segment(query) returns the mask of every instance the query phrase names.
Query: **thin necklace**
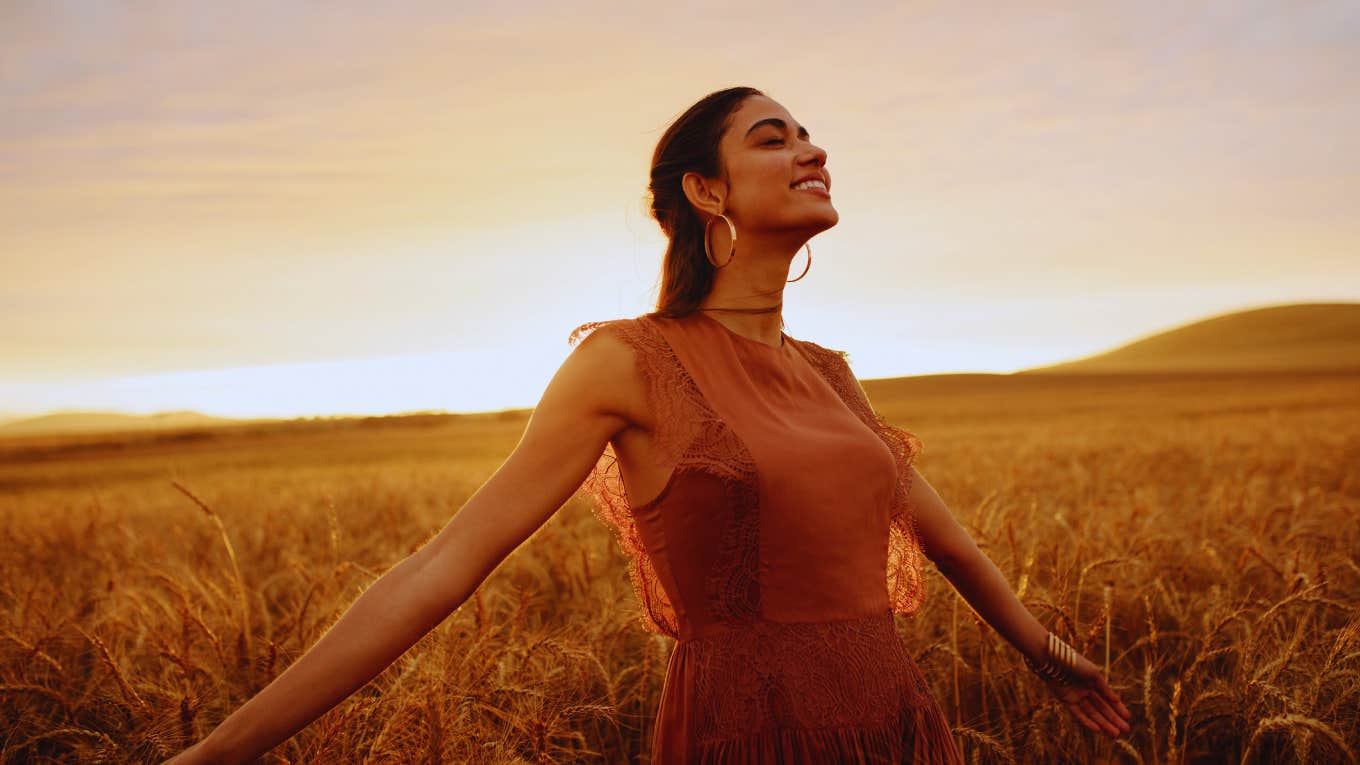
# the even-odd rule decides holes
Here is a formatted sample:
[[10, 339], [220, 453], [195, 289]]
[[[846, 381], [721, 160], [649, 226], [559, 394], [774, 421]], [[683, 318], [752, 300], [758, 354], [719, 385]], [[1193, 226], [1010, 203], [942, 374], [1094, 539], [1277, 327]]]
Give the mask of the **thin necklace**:
[[[726, 311], [752, 314], [763, 313], [771, 313], [778, 310], [782, 307], [782, 300], [773, 306], [757, 308], [698, 308], [699, 311]], [[783, 330], [785, 323], [781, 315], [781, 339], [780, 348], [784, 347], [783, 338]]]
[[768, 313], [776, 311], [782, 308], [782, 301], [770, 307], [746, 308], [720, 308], [716, 307], [704, 308], [703, 307], [696, 309], [703, 311], [726, 311], [746, 313]]

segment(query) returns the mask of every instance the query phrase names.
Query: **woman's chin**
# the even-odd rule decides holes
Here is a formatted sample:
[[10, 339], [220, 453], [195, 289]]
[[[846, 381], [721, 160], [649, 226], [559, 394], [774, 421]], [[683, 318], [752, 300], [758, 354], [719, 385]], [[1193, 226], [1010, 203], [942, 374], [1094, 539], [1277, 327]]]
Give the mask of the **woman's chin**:
[[807, 213], [790, 220], [780, 221], [778, 227], [790, 232], [798, 232], [810, 237], [833, 227], [838, 224], [840, 218], [839, 213], [828, 205], [825, 209], [819, 210], [815, 213]]
[[833, 209], [829, 209], [829, 214], [820, 217], [818, 231], [823, 231], [831, 228], [838, 224], [839, 220], [839, 213]]

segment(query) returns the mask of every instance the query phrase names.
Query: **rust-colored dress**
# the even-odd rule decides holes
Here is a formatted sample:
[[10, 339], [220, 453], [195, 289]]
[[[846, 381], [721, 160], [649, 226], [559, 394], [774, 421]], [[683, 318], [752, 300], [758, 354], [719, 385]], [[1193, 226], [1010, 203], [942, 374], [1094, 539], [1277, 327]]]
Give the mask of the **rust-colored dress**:
[[677, 640], [668, 664], [652, 742], [652, 765], [704, 763], [963, 763], [947, 722], [894, 626], [893, 613], [914, 613], [922, 600], [921, 549], [907, 501], [912, 463], [922, 444], [910, 432], [888, 425], [872, 408], [843, 353], [783, 335], [779, 348], [739, 335], [703, 311], [677, 319], [649, 315], [586, 323], [572, 331], [569, 344], [596, 330], [613, 331], [632, 348], [655, 415], [654, 449], [658, 466], [672, 472], [658, 495], [636, 506], [628, 498], [611, 442], [585, 483], [598, 516], [611, 527], [630, 560], [630, 577], [642, 608], [643, 627]]

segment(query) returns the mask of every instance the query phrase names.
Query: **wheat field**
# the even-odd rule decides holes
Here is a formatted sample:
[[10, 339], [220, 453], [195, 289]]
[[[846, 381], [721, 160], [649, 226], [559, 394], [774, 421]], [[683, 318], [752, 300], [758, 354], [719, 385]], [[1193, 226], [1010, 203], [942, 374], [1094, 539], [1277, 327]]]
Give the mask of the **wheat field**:
[[[1360, 742], [1360, 375], [1339, 373], [940, 376], [865, 383], [878, 411], [923, 439], [922, 471], [1040, 619], [1103, 667], [1135, 716], [1133, 733], [1115, 742], [1080, 728], [1026, 671], [1018, 654], [981, 622], [932, 568], [923, 610], [897, 620], [902, 637], [930, 680], [970, 763], [1355, 763]], [[158, 762], [201, 736], [310, 646], [370, 582], [434, 534], [516, 446], [527, 413], [316, 421], [157, 433], [9, 439], [0, 448], [0, 762]], [[645, 763], [670, 643], [642, 631], [620, 551], [580, 493], [497, 569], [469, 601], [370, 684], [264, 758], [266, 762]]]

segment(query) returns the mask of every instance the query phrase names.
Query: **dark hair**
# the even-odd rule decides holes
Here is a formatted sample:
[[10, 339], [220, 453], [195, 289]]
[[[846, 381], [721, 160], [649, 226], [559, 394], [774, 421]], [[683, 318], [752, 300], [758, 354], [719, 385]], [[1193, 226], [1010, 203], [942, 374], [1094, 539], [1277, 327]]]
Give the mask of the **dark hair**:
[[668, 127], [654, 150], [648, 187], [651, 213], [668, 239], [662, 267], [662, 278], [656, 310], [649, 315], [676, 318], [693, 313], [711, 289], [715, 271], [704, 250], [704, 222], [683, 192], [681, 181], [685, 173], [693, 171], [706, 177], [727, 179], [727, 172], [719, 152], [720, 139], [730, 123], [732, 115], [749, 95], [766, 95], [754, 87], [737, 86], [710, 93], [689, 108]]

